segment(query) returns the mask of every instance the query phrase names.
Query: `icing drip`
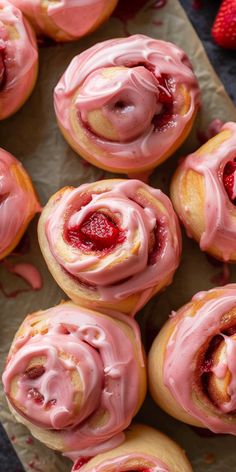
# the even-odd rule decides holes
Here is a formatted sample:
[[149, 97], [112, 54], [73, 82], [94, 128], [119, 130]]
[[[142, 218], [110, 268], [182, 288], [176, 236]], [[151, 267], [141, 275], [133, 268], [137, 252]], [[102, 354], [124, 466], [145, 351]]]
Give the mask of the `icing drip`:
[[[182, 50], [170, 43], [152, 39], [142, 35], [136, 35], [128, 38], [111, 40], [98, 44], [74, 58], [56, 87], [54, 95], [55, 110], [60, 124], [78, 146], [84, 146], [85, 156], [88, 152], [88, 141], [93, 143], [93, 157], [103, 165], [109, 168], [121, 168], [129, 173], [135, 167], [151, 167], [176, 143], [194, 114], [199, 103], [199, 88], [194, 74], [186, 56]], [[82, 141], [78, 136], [78, 126], [82, 128], [85, 137]]]
[[16, 111], [22, 104], [28, 96], [31, 90], [36, 77], [38, 56], [37, 47], [33, 33], [23, 18], [21, 12], [11, 4], [5, 0], [1, 0], [0, 3], [0, 105], [1, 103], [0, 119], [3, 119]]
[[[231, 318], [229, 313], [236, 308], [236, 283], [224, 287], [197, 294], [193, 299], [193, 303], [198, 300], [203, 302], [201, 306], [195, 310], [193, 316], [188, 316], [189, 304], [181, 309], [173, 320], [175, 327], [167, 345], [163, 371], [165, 385], [184, 410], [199, 420], [208, 428], [214, 432], [221, 433], [236, 434], [236, 423], [234, 419], [236, 407], [236, 371], [235, 367], [236, 351], [236, 331], [234, 311]], [[181, 363], [177, 361], [181, 357]]]
[[29, 179], [19, 161], [2, 149], [0, 149], [0, 257], [13, 244], [19, 233], [36, 212], [40, 211], [40, 206], [35, 197], [30, 183], [28, 187], [27, 186], [22, 179]]
[[[225, 124], [221, 129], [221, 133], [225, 133], [225, 139], [220, 142], [211, 150], [199, 153], [197, 151], [187, 157], [185, 161], [181, 164], [181, 168], [187, 171], [192, 170], [201, 174], [204, 178], [204, 185], [205, 195], [204, 199], [205, 215], [205, 229], [200, 240], [200, 246], [202, 250], [206, 251], [213, 246], [219, 248], [225, 261], [229, 260], [232, 254], [236, 249], [235, 241], [236, 227], [235, 219], [232, 214], [234, 210], [233, 202], [236, 196], [236, 184], [234, 178], [235, 166], [234, 162], [236, 151], [236, 124], [232, 122]], [[181, 217], [184, 223], [185, 217], [182, 212]], [[212, 139], [220, 139], [221, 134]]]
[[34, 290], [38, 290], [42, 288], [42, 279], [40, 274], [36, 267], [31, 264], [27, 263], [18, 263], [11, 266], [8, 266], [9, 271], [17, 275], [27, 282], [31, 287]]
[[90, 456], [108, 448], [113, 444], [115, 446], [123, 440], [122, 432], [129, 424], [136, 411], [140, 393], [141, 371], [144, 367], [144, 363], [138, 326], [134, 321], [118, 314], [119, 322], [109, 317], [76, 306], [71, 303], [65, 303], [49, 310], [29, 316], [23, 324], [19, 335], [14, 341], [3, 377], [5, 392], [16, 411], [34, 425], [54, 431], [64, 443], [63, 448], [70, 457]]
[[[178, 223], [170, 201], [160, 190], [153, 189], [137, 180], [125, 181], [117, 181], [109, 185], [110, 180], [104, 191], [97, 192], [88, 184], [82, 186], [65, 193], [54, 205], [46, 222], [46, 236], [53, 256], [66, 272], [81, 281], [93, 287], [102, 299], [111, 301], [120, 300], [141, 290], [144, 291], [142, 304], [150, 294], [150, 290], [162, 280], [174, 272], [178, 265], [181, 249], [181, 242]], [[68, 233], [71, 239], [75, 228], [83, 228], [92, 215], [103, 215], [115, 223], [108, 250], [108, 239], [104, 240], [107, 248], [100, 250], [89, 243], [86, 247], [80, 244], [72, 245], [68, 251]], [[84, 195], [91, 195], [91, 199], [84, 205]]]

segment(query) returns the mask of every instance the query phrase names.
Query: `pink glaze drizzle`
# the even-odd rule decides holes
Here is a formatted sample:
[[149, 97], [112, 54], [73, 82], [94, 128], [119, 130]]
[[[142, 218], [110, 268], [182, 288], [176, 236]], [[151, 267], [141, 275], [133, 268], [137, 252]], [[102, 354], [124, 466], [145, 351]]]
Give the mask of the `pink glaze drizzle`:
[[24, 102], [29, 94], [29, 91], [32, 87], [36, 78], [37, 70], [38, 54], [36, 42], [32, 30], [23, 18], [22, 14], [15, 6], [4, 0], [0, 0], [0, 49], [1, 47], [0, 78], [2, 75], [2, 80], [0, 86], [0, 120], [6, 118], [17, 110]]
[[[41, 0], [12, 0], [12, 3], [20, 9], [37, 27], [39, 32], [46, 34], [49, 33], [46, 18], [52, 22], [52, 36], [59, 40], [70, 40], [78, 38], [86, 34], [99, 22], [100, 18], [104, 14], [104, 10], [107, 9], [112, 0], [67, 0], [49, 1], [46, 7], [43, 8]], [[58, 31], [54, 31], [55, 27]]]
[[0, 257], [13, 243], [19, 232], [26, 223], [36, 212], [40, 211], [40, 206], [33, 192], [28, 189], [26, 190], [18, 180], [16, 174], [17, 168], [21, 168], [21, 163], [14, 158], [14, 157], [4, 150], [0, 148]]
[[[97, 194], [92, 190], [92, 200], [87, 204], [81, 207], [81, 200], [84, 194], [90, 191], [90, 185], [86, 184], [68, 192], [55, 204], [46, 223], [46, 234], [50, 249], [55, 259], [68, 273], [93, 286], [98, 291], [100, 299], [111, 301], [121, 300], [141, 290], [143, 293], [135, 312], [144, 305], [154, 287], [163, 280], [172, 275], [178, 266], [181, 252], [181, 237], [177, 219], [170, 201], [160, 190], [154, 189], [137, 180], [122, 180], [111, 184], [110, 190]], [[125, 235], [125, 240], [112, 251], [105, 254], [101, 252], [85, 252], [79, 248], [71, 247], [66, 256], [63, 250], [63, 257], [59, 248], [69, 246], [63, 239], [63, 229], [80, 225], [90, 214], [105, 208], [111, 215], [115, 215]], [[157, 235], [160, 242], [160, 247], [153, 259], [149, 261], [150, 238], [157, 224], [161, 229]], [[148, 199], [142, 200], [138, 193], [143, 188], [150, 196], [160, 203], [159, 207], [153, 205]], [[73, 208], [72, 214], [67, 218], [68, 208]], [[139, 248], [133, 254], [134, 244]]]
[[[212, 410], [208, 409], [208, 413], [201, 407], [201, 403], [193, 400], [193, 386], [195, 382], [196, 356], [201, 350], [202, 346], [210, 339], [224, 331], [224, 327], [221, 321], [221, 317], [232, 309], [236, 307], [236, 284], [230, 284], [222, 288], [213, 289], [208, 292], [200, 292], [193, 297], [193, 300], [204, 300], [205, 295], [217, 292], [217, 298], [213, 298], [205, 301], [204, 305], [198, 309], [194, 316], [185, 316], [185, 312], [189, 309], [189, 304], [182, 308], [177, 314], [179, 318], [176, 326], [167, 344], [163, 369], [164, 383], [178, 403], [182, 406], [182, 408], [194, 417], [201, 421], [207, 428], [216, 433], [226, 433], [236, 435], [236, 423], [231, 415], [235, 413], [236, 405], [236, 340], [233, 336], [222, 334], [222, 338], [226, 345], [226, 358], [215, 366], [213, 366], [209, 369], [220, 379], [224, 375], [226, 367], [230, 372], [232, 377], [228, 389], [228, 393], [230, 396], [230, 401], [226, 403], [221, 403], [216, 406], [212, 404]], [[176, 317], [173, 317], [173, 323], [176, 323]]]
[[[94, 157], [103, 165], [114, 168], [121, 168], [130, 173], [135, 168], [155, 165], [176, 141], [195, 112], [199, 102], [199, 88], [190, 64], [184, 52], [173, 44], [158, 40], [152, 39], [143, 35], [135, 35], [125, 39], [116, 39], [103, 42], [94, 46], [73, 59], [55, 89], [54, 96], [54, 101], [57, 118], [60, 124], [78, 145], [83, 146], [82, 142], [78, 139], [75, 128], [71, 120], [71, 110], [76, 107], [79, 122], [86, 130], [86, 134], [98, 150], [93, 150]], [[97, 108], [101, 110], [103, 115], [110, 119], [120, 138], [116, 141], [107, 140], [94, 134], [87, 126], [87, 112]], [[170, 90], [165, 89], [165, 94], [174, 97], [169, 121], [159, 130], [155, 123], [164, 111], [164, 106], [160, 98], [160, 93], [163, 89], [162, 77], [168, 76]], [[103, 80], [103, 69], [120, 66], [128, 68], [120, 71], [119, 78], [112, 80]], [[190, 105], [188, 111], [184, 114], [178, 114], [183, 105], [183, 96], [179, 91], [179, 87], [182, 83], [186, 87], [190, 96]], [[115, 104], [124, 101], [125, 106], [119, 113]], [[140, 112], [144, 109], [145, 113]]]
[[[212, 247], [218, 248], [221, 252], [224, 260], [228, 261], [232, 254], [236, 252], [236, 222], [233, 214], [235, 207], [229, 199], [223, 184], [223, 173], [226, 163], [233, 160], [236, 156], [236, 123], [230, 122], [222, 126], [221, 131], [230, 130], [232, 135], [211, 152], [206, 152], [199, 156], [197, 151], [189, 156], [181, 163], [180, 167], [186, 171], [192, 170], [204, 176], [205, 200], [205, 229], [200, 240], [200, 246], [203, 251], [206, 251]], [[189, 233], [192, 233], [186, 221], [184, 212], [189, 211], [186, 205], [180, 216], [183, 224], [187, 226]]]
[[10, 268], [10, 272], [16, 275], [17, 275], [23, 279], [30, 285], [33, 290], [38, 290], [42, 288], [42, 279], [40, 274], [37, 268], [33, 265], [29, 263], [19, 263], [12, 265]]
[[[139, 328], [135, 321], [118, 314], [118, 319], [127, 325], [134, 335], [133, 342], [116, 321], [109, 317], [76, 306], [69, 302], [43, 312], [36, 313], [34, 317], [35, 321], [43, 322], [48, 331], [43, 334], [33, 332], [32, 317], [27, 317], [23, 324], [23, 334], [13, 345], [3, 377], [4, 389], [10, 401], [17, 412], [33, 424], [46, 429], [51, 429], [63, 439], [66, 454], [75, 459], [80, 455], [90, 456], [115, 446], [123, 441], [123, 431], [129, 424], [135, 413], [139, 401], [140, 381], [140, 369], [144, 367]], [[28, 374], [30, 361], [39, 355], [46, 359], [42, 369]], [[19, 376], [17, 396], [12, 400], [10, 393], [11, 384], [15, 376]], [[76, 371], [82, 382], [81, 386], [71, 381], [71, 374]], [[96, 419], [105, 415], [104, 424], [96, 425]], [[83, 393], [79, 402], [80, 408], [76, 410], [78, 403], [75, 396], [79, 392]], [[58, 357], [65, 352], [66, 357]]]
[[[162, 461], [155, 457], [145, 454], [138, 454], [132, 453], [115, 457], [109, 460], [103, 461], [95, 467], [86, 467], [87, 472], [103, 472], [104, 470], [108, 470], [112, 472], [117, 472], [122, 471], [120, 472], [130, 471], [130, 461], [134, 460], [143, 463], [144, 461], [152, 464], [148, 468], [136, 466], [132, 470], [143, 472], [171, 472], [168, 466]], [[79, 465], [79, 460], [75, 462], [71, 472], [75, 472], [81, 468], [77, 466], [77, 462]]]

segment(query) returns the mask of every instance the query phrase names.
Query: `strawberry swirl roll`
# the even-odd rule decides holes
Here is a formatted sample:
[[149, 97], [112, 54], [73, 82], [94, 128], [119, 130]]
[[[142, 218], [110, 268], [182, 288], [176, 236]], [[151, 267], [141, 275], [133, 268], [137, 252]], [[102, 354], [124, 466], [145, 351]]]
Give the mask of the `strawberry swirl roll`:
[[135, 35], [128, 38], [113, 39], [97, 44], [74, 58], [56, 87], [54, 94], [55, 110], [59, 126], [65, 138], [76, 152], [93, 164], [105, 170], [131, 174], [150, 171], [171, 155], [182, 143], [190, 131], [199, 105], [199, 87], [191, 66], [184, 52], [176, 46], [170, 43], [153, 39], [143, 35]]
[[41, 209], [30, 178], [19, 161], [6, 151], [0, 148], [0, 260], [5, 257], [16, 247], [19, 242], [29, 223], [36, 213], [40, 211]]
[[171, 197], [175, 208], [189, 236], [194, 238], [200, 244], [200, 248], [217, 258], [224, 261], [236, 262], [236, 182], [235, 178], [236, 168], [236, 123], [230, 122], [222, 126], [220, 132], [201, 147], [194, 153], [188, 156], [179, 166], [172, 180], [171, 189]]
[[75, 303], [104, 310], [115, 309], [124, 313], [133, 315], [156, 293], [170, 283], [179, 264], [181, 251], [181, 237], [178, 222], [170, 201], [165, 194], [137, 180], [125, 180], [113, 179], [83, 185], [77, 188], [66, 187], [52, 196], [42, 213], [39, 222], [39, 239], [40, 247], [49, 269], [58, 284]]
[[7, 118], [18, 110], [24, 103], [32, 92], [36, 81], [38, 69], [38, 53], [36, 41], [33, 31], [18, 9], [5, 0], [0, 0], [0, 120]]
[[50, 309], [34, 313], [26, 318], [16, 335], [11, 347], [3, 377], [4, 388], [12, 411], [18, 421], [26, 425], [34, 436], [49, 447], [62, 452], [73, 459], [83, 456], [89, 457], [119, 445], [124, 439], [123, 430], [127, 427], [143, 402], [146, 391], [146, 371], [138, 325], [135, 321], [123, 315], [118, 314], [113, 318], [67, 302]]
[[193, 297], [192, 301], [173, 314], [161, 330], [154, 342], [149, 355], [149, 376], [151, 392], [155, 401], [171, 415], [189, 424], [207, 428], [216, 433], [224, 433], [236, 435], [236, 391], [235, 387], [236, 373], [236, 284], [231, 284], [221, 288], [215, 288], [207, 292], [200, 292]]
[[85, 463], [84, 458], [79, 458], [75, 463], [72, 472], [80, 471], [81, 472], [124, 472], [128, 471], [137, 472], [192, 472], [192, 468], [185, 454], [175, 442], [160, 432], [150, 427], [143, 425], [134, 424], [129, 427], [125, 434], [125, 442], [111, 451], [98, 455]]
[[97, 29], [102, 23], [108, 19], [117, 4], [117, 0], [29, 0], [11, 0], [12, 3], [21, 10], [31, 23], [35, 29], [37, 34], [48, 36], [57, 41], [70, 41], [75, 40]]

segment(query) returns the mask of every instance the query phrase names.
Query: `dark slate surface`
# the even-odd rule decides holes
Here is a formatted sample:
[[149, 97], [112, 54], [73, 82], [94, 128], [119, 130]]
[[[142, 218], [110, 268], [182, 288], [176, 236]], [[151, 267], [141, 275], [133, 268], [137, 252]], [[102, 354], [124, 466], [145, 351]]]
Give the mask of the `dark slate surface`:
[[[209, 2], [208, 0], [195, 0], [194, 3], [190, 0], [180, 0], [185, 9], [197, 32], [203, 42], [211, 62], [219, 75], [227, 91], [236, 104], [236, 55], [235, 51], [227, 51], [220, 48], [212, 42], [210, 34], [210, 29], [217, 11], [220, 1]], [[1, 426], [0, 427], [0, 472], [24, 472]], [[195, 8], [201, 3], [201, 8]]]

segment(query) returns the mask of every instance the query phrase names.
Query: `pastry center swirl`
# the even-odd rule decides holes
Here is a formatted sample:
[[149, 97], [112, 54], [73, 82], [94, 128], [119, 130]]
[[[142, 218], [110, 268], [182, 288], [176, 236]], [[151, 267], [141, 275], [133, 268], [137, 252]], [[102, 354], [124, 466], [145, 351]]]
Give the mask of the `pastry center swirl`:
[[113, 67], [101, 68], [90, 73], [82, 85], [76, 100], [76, 104], [79, 116], [85, 126], [97, 136], [111, 141], [115, 141], [123, 143], [132, 141], [147, 133], [149, 129], [160, 130], [170, 121], [173, 114], [173, 96], [174, 86], [166, 76], [157, 77], [154, 72], [143, 65], [138, 65], [133, 67]]

